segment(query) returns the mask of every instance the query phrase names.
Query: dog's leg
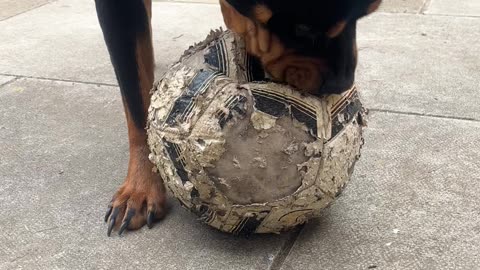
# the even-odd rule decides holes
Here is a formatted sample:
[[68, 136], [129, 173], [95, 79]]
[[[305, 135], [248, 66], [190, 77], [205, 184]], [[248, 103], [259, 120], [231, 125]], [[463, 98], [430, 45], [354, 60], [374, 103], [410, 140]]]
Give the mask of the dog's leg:
[[154, 220], [159, 218], [164, 214], [165, 194], [162, 178], [152, 171], [153, 166], [148, 159], [149, 151], [145, 129], [146, 123], [146, 116], [150, 100], [149, 92], [153, 84], [154, 76], [154, 62], [150, 21], [151, 15], [151, 0], [96, 0], [96, 7], [99, 20], [104, 36], [122, 95], [128, 127], [129, 149], [130, 156], [127, 175], [125, 181], [113, 197], [104, 220], [108, 221], [108, 236], [114, 228], [120, 228], [120, 234], [126, 229], [138, 229], [146, 223], [150, 228]]

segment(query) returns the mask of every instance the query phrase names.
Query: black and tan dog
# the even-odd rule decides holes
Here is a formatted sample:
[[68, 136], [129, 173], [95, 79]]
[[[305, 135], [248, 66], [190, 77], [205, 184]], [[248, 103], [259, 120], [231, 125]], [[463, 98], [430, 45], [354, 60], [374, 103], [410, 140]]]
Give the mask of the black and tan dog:
[[[357, 59], [356, 36], [356, 21], [363, 16], [375, 11], [382, 0], [220, 0], [221, 10], [227, 27], [245, 38], [248, 52], [257, 57], [274, 80], [288, 83], [312, 94], [318, 95], [343, 92], [353, 85]], [[130, 156], [127, 175], [125, 181], [113, 197], [104, 219], [108, 224], [108, 236], [116, 227], [121, 235], [127, 229], [137, 229], [146, 224], [150, 228], [154, 222], [165, 214], [165, 188], [159, 175], [153, 172], [153, 165], [148, 161], [149, 150], [146, 139], [146, 115], [150, 100], [149, 92], [154, 82], [154, 62], [151, 29], [151, 0], [96, 0], [96, 9], [120, 88], [127, 120]]]

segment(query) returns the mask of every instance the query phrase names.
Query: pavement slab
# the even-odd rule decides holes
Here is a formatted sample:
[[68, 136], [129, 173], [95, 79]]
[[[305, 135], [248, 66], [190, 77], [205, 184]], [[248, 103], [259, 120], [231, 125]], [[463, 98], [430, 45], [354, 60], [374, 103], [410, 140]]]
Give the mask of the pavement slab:
[[281, 269], [388, 269], [478, 269], [480, 262], [480, 212], [478, 205], [480, 198], [480, 122], [376, 112], [372, 114], [366, 132], [366, 144], [350, 185], [339, 199], [324, 214], [319, 220], [309, 223], [298, 238]]
[[457, 0], [453, 3], [448, 0], [432, 0], [425, 12], [427, 14], [447, 15], [466, 16], [473, 16], [480, 17], [480, 1], [476, 0]]
[[[0, 74], [10, 74], [77, 81], [116, 84], [115, 77], [97, 18], [93, 1], [61, 0], [0, 22], [0, 35], [2, 39], [0, 46]], [[203, 40], [212, 28], [217, 28], [223, 25], [220, 9], [218, 5], [169, 3], [165, 2], [154, 2], [152, 24], [155, 50], [156, 72], [157, 77], [165, 71], [168, 65], [176, 61], [187, 48], [194, 43]]]
[[0, 2], [0, 21], [3, 20], [7, 19], [14, 16], [34, 9], [38, 7], [53, 1], [55, 0], [20, 0], [22, 1], [14, 0], [3, 0], [1, 1]]
[[235, 237], [216, 231], [201, 223], [191, 214], [180, 208], [178, 202], [170, 199], [171, 209], [167, 218], [150, 230], [145, 229], [119, 237], [115, 234], [111, 239], [106, 236], [106, 225], [102, 220], [108, 201], [121, 183], [126, 173], [128, 158], [127, 134], [119, 91], [116, 87], [32, 79], [19, 79], [0, 88], [0, 202], [2, 206], [0, 240], [0, 269], [266, 269], [288, 238], [288, 234], [277, 236], [255, 236], [249, 239]]
[[480, 19], [476, 18], [401, 14], [392, 14], [380, 13], [362, 19], [358, 27], [359, 66], [357, 76], [357, 83], [363, 94], [364, 100], [367, 106], [375, 109], [438, 115], [451, 117], [480, 119], [480, 112], [478, 108], [480, 83], [479, 69], [480, 65], [480, 44], [478, 40], [478, 29], [480, 29]]
[[383, 0], [383, 1], [379, 9], [380, 12], [403, 13], [419, 13], [422, 9], [424, 5], [426, 0]]

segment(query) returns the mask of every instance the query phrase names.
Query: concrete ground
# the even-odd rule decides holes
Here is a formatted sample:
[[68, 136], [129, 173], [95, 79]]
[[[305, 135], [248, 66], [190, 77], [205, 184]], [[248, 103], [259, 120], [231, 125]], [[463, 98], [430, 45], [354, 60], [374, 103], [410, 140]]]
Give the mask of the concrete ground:
[[[480, 5], [478, 0], [401, 0], [386, 0], [381, 12], [360, 21], [358, 34], [360, 60], [358, 72], [358, 82], [364, 101], [371, 111], [363, 157], [357, 166], [351, 183], [342, 197], [318, 219], [309, 223], [300, 230], [278, 236], [266, 235], [243, 239], [220, 233], [203, 225], [173, 201], [170, 215], [151, 230], [145, 229], [119, 237], [106, 238], [106, 226], [102, 220], [106, 204], [125, 176], [127, 164], [127, 147], [125, 122], [119, 93], [95, 14], [93, 1], [61, 0], [0, 0], [0, 269], [370, 269], [480, 269]], [[158, 75], [190, 44], [203, 39], [209, 30], [222, 24], [219, 8], [212, 0], [186, 1], [154, 1], [154, 34]]]

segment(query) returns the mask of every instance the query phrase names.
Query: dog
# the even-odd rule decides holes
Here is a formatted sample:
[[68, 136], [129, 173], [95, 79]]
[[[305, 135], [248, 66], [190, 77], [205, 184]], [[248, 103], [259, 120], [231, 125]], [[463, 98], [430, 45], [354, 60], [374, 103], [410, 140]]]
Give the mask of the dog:
[[[377, 10], [382, 0], [219, 0], [222, 14], [227, 27], [244, 38], [248, 52], [257, 58], [274, 81], [283, 82], [314, 95], [336, 94], [351, 88], [353, 84], [357, 62], [356, 31], [356, 23], [358, 19]], [[151, 0], [95, 0], [97, 14], [104, 38], [121, 92], [128, 127], [129, 155], [128, 171], [125, 180], [113, 197], [106, 212], [105, 220], [108, 224], [107, 233], [109, 237], [115, 228], [120, 235], [126, 231], [138, 229], [146, 224], [149, 228], [165, 215], [166, 196], [163, 181], [154, 169], [148, 158], [149, 150], [145, 128], [147, 111], [150, 103], [150, 93], [154, 80], [154, 61], [151, 22]]]

